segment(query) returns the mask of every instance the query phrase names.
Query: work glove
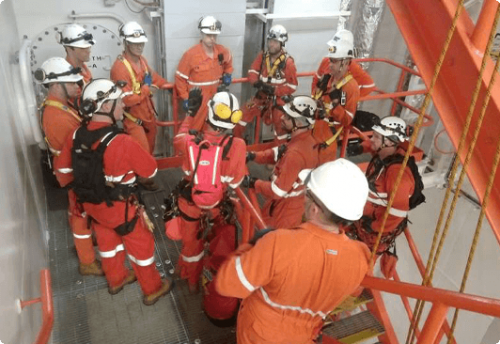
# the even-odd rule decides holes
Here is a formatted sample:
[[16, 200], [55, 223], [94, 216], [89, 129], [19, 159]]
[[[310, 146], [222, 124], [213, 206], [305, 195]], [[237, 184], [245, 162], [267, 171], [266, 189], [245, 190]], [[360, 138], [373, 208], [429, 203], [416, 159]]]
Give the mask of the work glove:
[[283, 144], [278, 147], [277, 156], [277, 161], [281, 159], [281, 158], [285, 153], [287, 149], [287, 145], [285, 144]]
[[241, 183], [241, 186], [248, 188], [255, 188], [255, 183], [258, 179], [249, 175], [245, 175]]
[[289, 94], [287, 95], [285, 95], [281, 97], [281, 98], [284, 103], [288, 103], [293, 101], [294, 98], [293, 95]]
[[189, 111], [188, 110], [188, 99], [186, 99], [182, 101], [182, 107], [185, 112]]
[[342, 91], [339, 89], [335, 89], [328, 94], [328, 95], [331, 100], [332, 104], [334, 104], [334, 106], [340, 103], [341, 101], [342, 95]]
[[347, 156], [355, 156], [359, 155], [363, 153], [363, 147], [361, 144], [357, 143], [355, 144], [349, 144], [346, 149]]
[[319, 90], [326, 91], [327, 86], [329, 81], [331, 77], [331, 75], [329, 74], [324, 74], [321, 79], [320, 78], [316, 84], [316, 86]]
[[222, 75], [222, 82], [225, 86], [229, 86], [231, 84], [232, 80], [232, 75], [228, 73], [226, 73]]
[[200, 88], [194, 88], [190, 90], [189, 95], [187, 109], [188, 114], [193, 117], [195, 116], [201, 106], [203, 97], [202, 92]]
[[248, 243], [252, 245], [255, 245], [257, 241], [267, 234], [275, 230], [272, 228], [266, 228], [261, 230], [256, 231], [253, 237]]
[[144, 77], [143, 83], [146, 85], [151, 86], [152, 82], [152, 77], [151, 73], [146, 73]]
[[261, 89], [266, 95], [270, 96], [274, 95], [275, 91], [275, 87], [270, 85], [264, 82], [261, 88]]
[[249, 161], [253, 161], [256, 157], [256, 153], [250, 151], [246, 153], [246, 162], [248, 163]]
[[258, 89], [259, 91], [263, 86], [264, 85], [263, 81], [259, 80], [253, 84], [253, 87]]

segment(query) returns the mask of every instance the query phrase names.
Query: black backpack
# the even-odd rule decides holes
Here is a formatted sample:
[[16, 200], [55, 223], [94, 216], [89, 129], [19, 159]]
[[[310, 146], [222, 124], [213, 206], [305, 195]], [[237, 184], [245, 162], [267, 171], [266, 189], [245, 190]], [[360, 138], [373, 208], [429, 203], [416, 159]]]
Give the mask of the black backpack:
[[[410, 210], [415, 208], [422, 203], [424, 203], [426, 199], [425, 195], [421, 192], [424, 190], [424, 185], [420, 174], [414, 158], [413, 156], [410, 156], [407, 165], [409, 167], [412, 174], [415, 182], [414, 191], [409, 200], [409, 206]], [[378, 159], [378, 161], [381, 161], [380, 168], [375, 161], [375, 166], [374, 175], [378, 175], [382, 167], [388, 168], [390, 166], [394, 164], [402, 164], [405, 156], [398, 154], [394, 154], [382, 160]]]
[[[73, 142], [72, 155], [72, 164], [74, 179], [71, 185], [80, 203], [89, 203], [98, 204], [106, 202], [108, 206], [112, 206], [111, 201], [119, 199], [119, 193], [124, 188], [118, 187], [113, 187], [106, 185], [103, 162], [104, 153], [109, 143], [114, 137], [123, 132], [119, 128], [112, 126], [105, 127], [94, 131], [89, 131], [85, 125], [77, 129]], [[104, 138], [94, 151], [91, 147], [100, 139]]]

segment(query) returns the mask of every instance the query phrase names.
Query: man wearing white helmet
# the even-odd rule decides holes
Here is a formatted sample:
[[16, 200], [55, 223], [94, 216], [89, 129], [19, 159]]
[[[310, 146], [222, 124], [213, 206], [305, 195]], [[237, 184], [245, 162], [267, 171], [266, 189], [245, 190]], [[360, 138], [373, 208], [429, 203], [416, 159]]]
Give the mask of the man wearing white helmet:
[[351, 240], [344, 234], [343, 227], [361, 217], [368, 193], [368, 183], [362, 171], [354, 164], [344, 159], [340, 159], [319, 166], [306, 177], [305, 222], [292, 229], [279, 229], [266, 233], [258, 233], [249, 243], [241, 245], [223, 264], [217, 275], [217, 290], [223, 295], [243, 298], [238, 316], [237, 331], [237, 344], [273, 343], [277, 344], [300, 343], [315, 343], [327, 314], [332, 311], [348, 296], [358, 291], [359, 285], [368, 271], [369, 251], [363, 243]]
[[[193, 136], [193, 131], [189, 131], [196, 114], [201, 107], [202, 98], [201, 89], [192, 89], [189, 96], [190, 105], [188, 115], [182, 124], [178, 134], [174, 139], [174, 144], [184, 157], [182, 168], [186, 176], [180, 184], [180, 194], [178, 198], [179, 218], [183, 244], [178, 265], [182, 279], [187, 279], [190, 292], [197, 292], [199, 287], [198, 283], [202, 269], [204, 250], [204, 238], [200, 237], [200, 219], [207, 216], [215, 221], [216, 225], [225, 224], [221, 214], [220, 206], [227, 197], [226, 190], [238, 187], [247, 173], [245, 162], [246, 145], [242, 139], [233, 137], [229, 134], [241, 117], [238, 100], [234, 95], [228, 92], [217, 92], [207, 104], [206, 124], [201, 132]], [[202, 142], [207, 142], [212, 146], [220, 146], [220, 162], [203, 159], [205, 166], [219, 166], [216, 170], [221, 179], [215, 183], [219, 184], [220, 196], [212, 199], [212, 205], [205, 207], [193, 197], [193, 188], [198, 187], [202, 176], [193, 177], [193, 171], [199, 171], [201, 152], [194, 154], [192, 150]], [[195, 178], [198, 185], [194, 185], [193, 178]]]
[[[372, 249], [376, 241], [377, 236], [380, 231], [384, 214], [387, 208], [386, 206], [393, 191], [393, 187], [400, 169], [406, 151], [409, 129], [403, 119], [393, 116], [389, 116], [380, 120], [380, 123], [373, 125], [373, 135], [370, 141], [366, 141], [362, 144], [349, 147], [347, 153], [352, 156], [366, 152], [371, 152], [373, 156], [368, 166], [366, 173], [370, 188], [368, 200], [364, 210], [362, 219], [354, 224], [349, 234], [353, 237], [364, 242]], [[396, 237], [404, 231], [407, 226], [409, 211], [426, 199], [421, 193], [423, 186], [414, 158], [410, 156], [387, 219], [381, 241], [377, 251], [379, 255], [384, 254], [382, 260], [382, 272], [389, 278], [392, 274], [395, 264], [395, 253], [390, 251], [395, 244]]]
[[[138, 203], [135, 193], [137, 176], [150, 178], [156, 174], [157, 168], [155, 159], [149, 154], [130, 136], [122, 133], [116, 126], [116, 122], [123, 119], [124, 105], [121, 98], [123, 83], [115, 83], [106, 79], [95, 79], [83, 89], [82, 111], [86, 118], [86, 123], [69, 136], [59, 159], [55, 165], [56, 174], [61, 185], [70, 185], [82, 203], [86, 212], [93, 220], [100, 255], [108, 284], [108, 292], [112, 295], [119, 293], [126, 285], [138, 280], [144, 295], [143, 300], [144, 305], [152, 305], [172, 289], [173, 283], [168, 280], [162, 281], [155, 266], [154, 253], [154, 238], [152, 234], [152, 224], [147, 217], [143, 208]], [[129, 270], [124, 266], [126, 254], [134, 270]], [[85, 158], [79, 158], [80, 154], [85, 154]]]
[[207, 111], [206, 104], [218, 90], [219, 86], [229, 86], [232, 80], [233, 66], [232, 54], [228, 48], [220, 44], [216, 43], [222, 29], [222, 23], [213, 16], [205, 16], [199, 19], [198, 26], [201, 36], [200, 43], [193, 46], [184, 53], [180, 61], [176, 72], [175, 81], [175, 85], [176, 91], [181, 103], [183, 110], [187, 112], [189, 91], [193, 88], [201, 88], [203, 95], [203, 101], [200, 109], [192, 124], [192, 129], [201, 130], [205, 122]]
[[[152, 97], [155, 92], [166, 85], [167, 81], [163, 78], [150, 67], [146, 59], [142, 55], [145, 44], [148, 40], [145, 32], [141, 26], [136, 22], [128, 22], [119, 28], [119, 33], [123, 40], [124, 48], [124, 52], [118, 56], [111, 69], [111, 80], [115, 81], [122, 80], [128, 82], [123, 90], [124, 92], [123, 99], [126, 109], [124, 123], [125, 131], [138, 141], [144, 149], [152, 154], [154, 150], [157, 130], [155, 115], [155, 110]], [[150, 185], [152, 190], [158, 188], [153, 181], [145, 182], [145, 186]]]
[[283, 106], [285, 113], [281, 118], [281, 125], [283, 132], [289, 134], [291, 138], [286, 144], [259, 152], [249, 152], [247, 160], [253, 160], [260, 164], [275, 164], [271, 180], [257, 180], [252, 177], [246, 177], [243, 184], [248, 187], [254, 187], [257, 193], [261, 194], [267, 199], [262, 212], [264, 222], [269, 226], [275, 228], [291, 228], [299, 225], [302, 221], [302, 216], [304, 209], [305, 186], [299, 176], [302, 170], [315, 168], [320, 164], [318, 142], [313, 136], [312, 127], [315, 122], [316, 110], [316, 102], [309, 96], [298, 96]]
[[335, 159], [337, 154], [336, 150], [337, 146], [336, 140], [330, 140], [339, 130], [350, 125], [356, 112], [357, 105], [360, 95], [359, 87], [355, 79], [349, 70], [354, 54], [353, 36], [351, 32], [347, 30], [340, 30], [335, 35], [332, 40], [328, 41], [328, 51], [327, 55], [329, 72], [322, 75], [320, 80], [313, 80], [313, 97], [322, 101], [325, 109], [324, 120], [317, 122], [314, 131], [316, 138], [326, 143], [327, 142], [323, 161], [330, 161]]
[[89, 83], [92, 79], [92, 73], [85, 63], [90, 60], [91, 47], [95, 44], [92, 34], [88, 33], [85, 28], [77, 24], [68, 24], [63, 28], [62, 32], [56, 32], [56, 41], [65, 48], [66, 54], [66, 59], [74, 68], [81, 68], [81, 74], [85, 84]]
[[281, 97], [292, 95], [295, 91], [298, 84], [296, 68], [293, 58], [287, 52], [284, 48], [285, 44], [288, 40], [288, 34], [285, 28], [281, 25], [273, 25], [269, 31], [267, 37], [267, 43], [268, 47], [267, 51], [260, 52], [252, 64], [248, 72], [248, 81], [258, 90], [253, 98], [243, 106], [243, 117], [234, 131], [234, 135], [242, 138], [247, 125], [257, 116], [263, 116], [264, 123], [273, 127], [276, 140], [280, 141], [288, 139], [288, 134], [282, 130], [280, 120], [283, 114], [281, 107], [285, 104]]
[[[35, 79], [48, 88], [48, 95], [42, 104], [41, 123], [47, 145], [53, 157], [54, 163], [58, 160], [67, 137], [81, 124], [81, 119], [77, 111], [70, 106], [69, 101], [77, 97], [80, 92], [79, 84], [83, 83], [79, 68], [74, 68], [62, 57], [53, 57], [44, 62], [35, 73]], [[69, 204], [68, 214], [70, 227], [72, 231], [75, 246], [79, 260], [79, 272], [83, 275], [95, 275], [102, 276], [103, 272], [94, 252], [91, 234], [86, 215], [81, 205], [77, 202], [76, 197], [72, 190], [68, 190]]]

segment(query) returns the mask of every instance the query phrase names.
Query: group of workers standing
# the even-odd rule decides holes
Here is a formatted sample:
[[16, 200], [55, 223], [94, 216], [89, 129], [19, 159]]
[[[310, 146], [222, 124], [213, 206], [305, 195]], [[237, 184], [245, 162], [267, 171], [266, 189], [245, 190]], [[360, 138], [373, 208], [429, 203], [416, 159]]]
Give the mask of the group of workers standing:
[[[365, 175], [353, 162], [337, 157], [337, 139], [342, 130], [353, 122], [359, 98], [375, 89], [372, 78], [355, 62], [353, 36], [348, 30], [339, 30], [327, 44], [328, 49], [312, 81], [311, 96], [293, 96], [298, 84], [294, 61], [284, 47], [289, 35], [283, 26], [275, 25], [268, 32], [266, 50], [259, 53], [248, 71], [248, 80], [256, 89], [255, 95], [240, 108], [238, 99], [228, 91], [233, 71], [231, 51], [216, 42], [223, 26], [213, 15], [199, 19], [200, 43], [187, 50], [179, 63], [175, 78], [175, 87], [186, 116], [172, 144], [183, 157], [184, 177], [176, 193], [177, 226], [183, 243], [177, 269], [181, 278], [187, 280], [190, 292], [198, 292], [206, 246], [206, 219], [214, 226], [230, 223], [225, 207], [231, 190], [241, 186], [254, 189], [266, 199], [262, 212], [264, 221], [272, 230], [262, 231], [250, 242], [230, 253], [217, 272], [215, 288], [221, 295], [243, 299], [239, 309], [237, 332], [238, 343], [313, 343], [320, 332], [324, 317], [348, 296], [356, 292], [368, 269], [369, 249], [373, 248], [401, 161], [390, 157], [404, 155], [408, 132], [406, 123], [398, 117], [386, 117], [374, 126], [371, 140], [349, 148], [350, 155], [371, 152], [373, 156]], [[153, 154], [156, 136], [155, 110], [152, 96], [160, 89], [166, 88], [167, 81], [155, 72], [142, 54], [148, 36], [137, 22], [128, 22], [119, 28], [125, 51], [114, 62], [109, 79], [94, 79], [86, 65], [94, 39], [84, 28], [76, 24], [67, 25], [57, 38], [66, 50], [66, 58], [50, 58], [35, 73], [35, 78], [48, 88], [48, 95], [42, 106], [42, 127], [54, 161], [54, 171], [62, 187], [68, 186], [70, 223], [80, 263], [79, 270], [82, 275], [106, 275], [109, 294], [117, 294], [128, 284], [138, 281], [144, 295], [143, 304], [152, 305], [173, 289], [173, 280], [161, 278], [155, 267], [153, 227], [136, 195], [137, 182], [151, 190], [158, 188], [153, 179], [158, 169]], [[383, 242], [376, 253], [383, 254], [393, 247], [395, 238], [405, 227], [415, 180], [411, 168], [407, 167], [384, 229]], [[244, 138], [246, 126], [257, 116], [262, 116], [265, 123], [273, 126], [276, 146], [266, 151], [248, 152]], [[250, 162], [275, 165], [270, 180], [261, 180], [250, 176], [246, 164]], [[96, 259], [92, 243], [92, 231], [95, 235], [101, 261]], [[89, 167], [96, 157], [101, 160], [100, 171], [91, 171]], [[124, 264], [126, 255], [134, 270], [128, 270]], [[123, 130], [116, 128], [117, 121], [123, 121]], [[103, 183], [94, 179], [101, 172]]]

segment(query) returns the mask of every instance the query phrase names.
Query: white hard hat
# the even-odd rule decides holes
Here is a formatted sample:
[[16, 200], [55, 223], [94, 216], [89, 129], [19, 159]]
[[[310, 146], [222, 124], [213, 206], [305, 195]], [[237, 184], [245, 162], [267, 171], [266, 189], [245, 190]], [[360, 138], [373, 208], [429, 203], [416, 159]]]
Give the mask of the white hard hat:
[[344, 29], [336, 32], [333, 38], [326, 43], [329, 47], [327, 57], [339, 59], [348, 58], [354, 58], [354, 43], [353, 34], [349, 31]]
[[408, 139], [407, 132], [407, 127], [406, 122], [402, 119], [398, 117], [392, 116], [387, 116], [380, 120], [380, 122], [372, 127], [372, 130], [378, 133], [392, 141], [396, 143], [403, 142]]
[[62, 32], [56, 32], [56, 39], [58, 43], [64, 46], [74, 47], [79, 48], [88, 48], [95, 44], [92, 34], [88, 33], [85, 28], [77, 24], [68, 24], [63, 28]]
[[366, 177], [359, 167], [344, 158], [340, 158], [334, 161], [325, 163], [312, 171], [306, 186], [309, 191], [323, 203], [326, 208], [334, 214], [346, 220], [353, 221], [359, 220], [363, 214], [364, 207], [367, 200], [369, 187]]
[[304, 118], [309, 124], [313, 124], [315, 121], [315, 114], [317, 109], [317, 105], [315, 100], [308, 96], [295, 96], [293, 100], [287, 103], [283, 107], [283, 111], [291, 117], [296, 118]]
[[116, 84], [110, 80], [106, 79], [94, 79], [88, 84], [84, 87], [82, 94], [82, 102], [80, 108], [83, 113], [89, 115], [99, 111], [103, 103], [109, 100], [114, 100], [120, 98], [122, 94], [122, 87], [124, 87], [126, 83], [122, 81], [118, 81]]
[[124, 24], [119, 27], [119, 35], [128, 42], [133, 43], [144, 43], [148, 42], [146, 34], [141, 25], [134, 21], [132, 21]]
[[72, 65], [63, 58], [59, 57], [54, 57], [47, 60], [42, 64], [40, 68], [35, 71], [34, 76], [37, 81], [44, 84], [57, 83], [61, 83], [78, 82], [82, 80], [81, 69], [73, 67]]
[[202, 33], [207, 34], [211, 34], [220, 35], [222, 26], [221, 22], [214, 17], [212, 16], [208, 16], [200, 18], [198, 25], [198, 27]]
[[215, 126], [226, 129], [233, 129], [242, 117], [242, 113], [239, 107], [239, 103], [237, 98], [232, 94], [228, 92], [217, 92], [213, 97], [208, 103], [208, 120]]
[[270, 28], [270, 29], [267, 36], [267, 40], [276, 40], [284, 44], [288, 41], [288, 35], [287, 31], [285, 27], [281, 25], [275, 25]]

